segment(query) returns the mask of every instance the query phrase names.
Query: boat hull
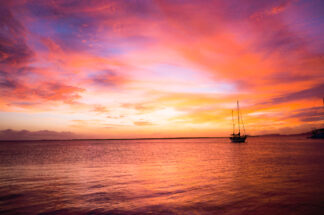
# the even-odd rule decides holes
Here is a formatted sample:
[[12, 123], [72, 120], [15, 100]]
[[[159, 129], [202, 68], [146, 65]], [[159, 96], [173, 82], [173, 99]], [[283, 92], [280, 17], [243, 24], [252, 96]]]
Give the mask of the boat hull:
[[230, 137], [231, 142], [234, 143], [244, 143], [246, 140], [247, 136], [232, 136], [234, 137]]

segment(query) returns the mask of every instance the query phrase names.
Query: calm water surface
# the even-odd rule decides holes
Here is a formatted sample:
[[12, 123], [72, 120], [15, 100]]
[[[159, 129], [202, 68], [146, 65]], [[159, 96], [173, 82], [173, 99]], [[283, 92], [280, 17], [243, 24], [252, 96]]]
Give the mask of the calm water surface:
[[60, 141], [0, 142], [0, 214], [286, 214], [319, 214], [324, 212], [324, 141], [307, 139], [303, 137], [266, 137], [249, 138], [247, 144], [232, 144], [226, 139], [206, 139], [150, 140]]

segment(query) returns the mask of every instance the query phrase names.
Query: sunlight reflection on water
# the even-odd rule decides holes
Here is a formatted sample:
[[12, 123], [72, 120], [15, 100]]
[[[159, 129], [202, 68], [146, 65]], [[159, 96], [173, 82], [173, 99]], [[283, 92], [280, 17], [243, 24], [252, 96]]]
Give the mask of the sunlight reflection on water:
[[306, 139], [302, 137], [260, 138], [249, 138], [248, 144], [232, 144], [226, 139], [194, 139], [160, 140], [93, 141], [0, 142], [0, 214], [158, 214], [288, 214], [307, 214], [318, 213], [323, 210], [324, 201], [323, 164], [324, 142]]

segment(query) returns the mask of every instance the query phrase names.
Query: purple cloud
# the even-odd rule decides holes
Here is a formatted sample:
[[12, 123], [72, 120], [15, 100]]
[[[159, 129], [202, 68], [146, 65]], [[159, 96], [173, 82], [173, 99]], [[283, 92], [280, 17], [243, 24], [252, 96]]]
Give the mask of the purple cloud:
[[295, 113], [287, 117], [290, 118], [299, 118], [301, 121], [306, 122], [313, 122], [320, 121], [324, 119], [324, 114], [323, 107], [315, 107], [311, 108], [307, 108], [296, 110]]
[[270, 102], [266, 102], [265, 104], [271, 103], [272, 104], [276, 104], [288, 102], [298, 100], [312, 98], [323, 98], [324, 87], [324, 83], [322, 84], [320, 84], [308, 89], [295, 92], [280, 96], [280, 97], [273, 98]]
[[28, 62], [34, 54], [32, 50], [27, 46], [24, 35], [25, 35], [25, 29], [21, 23], [14, 17], [11, 11], [7, 8], [1, 6], [0, 11], [0, 63], [4, 64], [8, 64], [15, 65], [23, 63]]

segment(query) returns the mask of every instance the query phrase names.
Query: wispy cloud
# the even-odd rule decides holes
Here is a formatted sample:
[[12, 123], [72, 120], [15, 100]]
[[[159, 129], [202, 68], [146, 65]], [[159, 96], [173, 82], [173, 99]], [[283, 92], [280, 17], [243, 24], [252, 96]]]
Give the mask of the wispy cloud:
[[274, 98], [269, 102], [274, 104], [278, 103], [282, 103], [292, 101], [307, 99], [314, 98], [318, 98], [320, 101], [323, 96], [324, 88], [324, 84], [320, 84], [310, 88], [302, 90], [295, 92], [290, 93]]

